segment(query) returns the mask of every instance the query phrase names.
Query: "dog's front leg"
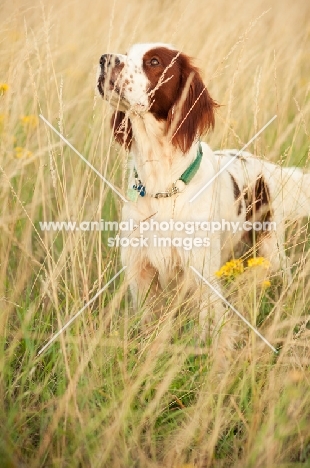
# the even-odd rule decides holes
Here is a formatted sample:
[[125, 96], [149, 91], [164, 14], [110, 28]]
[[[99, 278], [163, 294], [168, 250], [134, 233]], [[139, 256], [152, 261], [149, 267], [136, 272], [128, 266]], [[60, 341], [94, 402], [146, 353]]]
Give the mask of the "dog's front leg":
[[133, 302], [134, 314], [141, 312], [142, 327], [145, 328], [152, 322], [158, 318], [161, 309], [162, 289], [159, 283], [158, 276], [158, 272], [151, 264], [147, 258], [146, 253], [143, 249], [138, 249], [130, 247], [122, 249], [121, 257], [123, 265], [127, 267], [125, 271], [126, 273], [125, 277], [129, 286]]

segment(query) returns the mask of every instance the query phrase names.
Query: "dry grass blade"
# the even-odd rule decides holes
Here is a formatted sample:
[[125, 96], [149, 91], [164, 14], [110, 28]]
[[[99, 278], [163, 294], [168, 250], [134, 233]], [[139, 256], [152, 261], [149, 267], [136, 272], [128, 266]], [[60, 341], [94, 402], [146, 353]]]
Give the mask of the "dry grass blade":
[[[0, 466], [20, 467], [201, 468], [296, 468], [310, 465], [310, 418], [309, 231], [307, 221], [288, 225], [285, 244], [292, 268], [291, 285], [280, 277], [267, 278], [271, 285], [262, 289], [258, 272], [254, 269], [231, 281], [223, 288], [239, 310], [280, 351], [276, 356], [256, 335], [237, 322], [236, 349], [229, 356], [229, 365], [224, 372], [214, 361], [209, 343], [199, 346], [197, 318], [188, 299], [176, 311], [169, 296], [154, 297], [154, 301], [166, 300], [166, 310], [147, 337], [140, 329], [143, 306], [134, 310], [125, 283], [118, 277], [94, 301], [90, 301], [121, 268], [118, 248], [109, 248], [109, 239], [117, 236], [112, 224], [105, 230], [43, 229], [39, 222], [98, 223], [120, 221], [122, 200], [90, 169], [94, 167], [113, 186], [125, 192], [127, 152], [114, 144], [109, 126], [111, 111], [96, 95], [96, 67], [103, 52], [125, 52], [133, 42], [168, 42], [195, 59], [212, 98], [221, 105], [217, 112], [215, 131], [204, 138], [212, 148], [241, 148], [275, 113], [278, 117], [249, 149], [263, 158], [286, 165], [308, 166], [309, 160], [310, 63], [309, 30], [310, 5], [303, 0], [253, 0], [249, 2], [221, 0], [204, 3], [198, 0], [86, 2], [6, 1], [1, 5], [0, 34], [0, 229], [0, 424]], [[37, 351], [87, 302], [90, 306], [38, 358]], [[88, 166], [38, 118], [40, 113], [90, 162]]]

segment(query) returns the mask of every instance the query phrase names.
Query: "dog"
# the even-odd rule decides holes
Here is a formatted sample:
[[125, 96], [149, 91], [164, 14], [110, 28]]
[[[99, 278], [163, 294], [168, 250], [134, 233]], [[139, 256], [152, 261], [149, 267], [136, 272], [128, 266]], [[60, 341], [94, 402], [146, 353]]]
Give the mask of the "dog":
[[[135, 309], [144, 302], [148, 317], [158, 318], [158, 311], [154, 312], [155, 299], [173, 286], [177, 291], [174, 297], [181, 303], [189, 295], [199, 308], [199, 322], [203, 339], [211, 326], [212, 336], [218, 336], [224, 322], [225, 310], [219, 297], [221, 287], [215, 274], [226, 261], [239, 255], [246, 249], [257, 248], [257, 254], [269, 258], [273, 272], [288, 268], [284, 247], [285, 220], [299, 219], [310, 214], [310, 175], [297, 168], [284, 168], [256, 157], [246, 152], [239, 154], [237, 150], [212, 151], [206, 143], [200, 141], [201, 135], [214, 128], [217, 102], [212, 99], [202, 80], [200, 72], [191, 58], [170, 45], [159, 43], [134, 44], [126, 55], [108, 53], [101, 56], [97, 87], [101, 96], [115, 109], [111, 119], [111, 127], [116, 141], [128, 150], [131, 160], [128, 195], [128, 202], [123, 205], [122, 220], [129, 223], [133, 219], [136, 228], [122, 233], [123, 238], [134, 239], [136, 243], [123, 247], [121, 254], [123, 264], [127, 266], [127, 274]], [[207, 240], [203, 222], [220, 223], [224, 221], [241, 225], [233, 234], [230, 230], [208, 232]], [[277, 230], [245, 228], [263, 222], [275, 223]], [[190, 222], [195, 228], [191, 235], [178, 228]], [[152, 221], [154, 229], [142, 230], [145, 241], [141, 242], [141, 227]], [[230, 346], [227, 340], [216, 341], [220, 347]], [[187, 238], [191, 239], [191, 248], [183, 248]], [[201, 277], [205, 278], [213, 287], [202, 283]], [[164, 302], [159, 311], [163, 312]]]

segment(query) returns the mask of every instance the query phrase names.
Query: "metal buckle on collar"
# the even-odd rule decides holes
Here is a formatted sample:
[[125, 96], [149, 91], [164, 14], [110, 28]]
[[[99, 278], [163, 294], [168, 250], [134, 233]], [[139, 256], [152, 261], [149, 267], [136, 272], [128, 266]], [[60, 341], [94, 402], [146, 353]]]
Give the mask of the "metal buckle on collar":
[[172, 196], [178, 193], [179, 192], [179, 188], [174, 183], [169, 191], [163, 192], [159, 192], [152, 196], [155, 198], [167, 198]]

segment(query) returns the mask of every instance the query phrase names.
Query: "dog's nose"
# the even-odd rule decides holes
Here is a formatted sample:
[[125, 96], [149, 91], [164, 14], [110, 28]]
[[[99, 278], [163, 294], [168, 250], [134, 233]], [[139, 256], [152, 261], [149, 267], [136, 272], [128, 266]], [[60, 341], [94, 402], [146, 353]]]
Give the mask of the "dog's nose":
[[111, 62], [114, 66], [118, 66], [120, 63], [120, 59], [116, 56], [114, 56], [110, 54], [105, 54], [101, 56], [99, 63], [101, 67], [110, 66], [111, 64]]
[[108, 64], [109, 60], [109, 55], [107, 54], [105, 54], [101, 56], [99, 63], [101, 67], [104, 67], [107, 62]]

